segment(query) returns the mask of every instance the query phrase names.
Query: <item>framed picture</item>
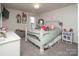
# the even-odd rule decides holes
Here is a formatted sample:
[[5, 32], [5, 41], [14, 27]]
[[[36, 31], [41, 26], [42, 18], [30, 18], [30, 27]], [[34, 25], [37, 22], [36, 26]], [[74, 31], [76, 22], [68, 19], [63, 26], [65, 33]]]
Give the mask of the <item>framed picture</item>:
[[16, 17], [17, 19], [17, 23], [21, 23], [21, 15], [19, 14], [18, 13]]
[[25, 24], [27, 20], [27, 15], [24, 13], [22, 13], [22, 23]]
[[16, 19], [17, 17], [17, 23], [21, 23], [26, 24], [27, 19], [27, 15], [23, 12], [22, 14], [17, 14]]

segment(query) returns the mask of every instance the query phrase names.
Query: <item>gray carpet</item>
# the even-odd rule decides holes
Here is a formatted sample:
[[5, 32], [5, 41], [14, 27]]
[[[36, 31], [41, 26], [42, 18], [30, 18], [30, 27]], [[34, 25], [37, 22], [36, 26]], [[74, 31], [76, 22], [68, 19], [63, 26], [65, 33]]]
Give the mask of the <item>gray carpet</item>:
[[47, 49], [46, 49], [44, 54], [40, 54], [39, 48], [34, 45], [30, 42], [29, 41], [25, 42], [24, 39], [21, 39], [21, 56], [77, 56], [78, 54], [78, 53], [77, 49], [78, 51], [77, 44], [73, 43], [71, 44], [68, 42], [62, 42], [60, 41], [59, 45], [58, 43], [54, 44], [51, 48]]

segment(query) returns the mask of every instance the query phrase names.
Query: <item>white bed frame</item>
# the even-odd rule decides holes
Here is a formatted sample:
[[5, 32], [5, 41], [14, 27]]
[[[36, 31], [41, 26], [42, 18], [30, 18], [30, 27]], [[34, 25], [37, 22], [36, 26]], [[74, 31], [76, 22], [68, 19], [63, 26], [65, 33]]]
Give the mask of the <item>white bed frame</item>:
[[[50, 47], [57, 42], [59, 42], [60, 41], [62, 36], [61, 35], [61, 34], [58, 36], [52, 41], [46, 45], [42, 45], [41, 42], [41, 40], [40, 41], [39, 41], [35, 39], [33, 39], [33, 38], [28, 36], [28, 40], [27, 37], [27, 29], [26, 31], [26, 36], [25, 41], [29, 40], [35, 44], [40, 47], [40, 53], [43, 54], [44, 54], [44, 48]], [[42, 37], [41, 36], [43, 36], [43, 34], [40, 34], [40, 35], [40, 40]]]
[[[44, 48], [46, 48], [50, 47], [57, 42], [59, 42], [60, 38], [61, 40], [61, 35], [60, 35], [57, 37], [52, 41], [46, 45], [42, 45], [41, 42], [42, 41], [39, 41], [30, 37], [28, 39], [29, 40], [35, 44], [40, 47], [40, 53], [43, 54], [44, 52]], [[27, 41], [27, 37], [26, 40]]]

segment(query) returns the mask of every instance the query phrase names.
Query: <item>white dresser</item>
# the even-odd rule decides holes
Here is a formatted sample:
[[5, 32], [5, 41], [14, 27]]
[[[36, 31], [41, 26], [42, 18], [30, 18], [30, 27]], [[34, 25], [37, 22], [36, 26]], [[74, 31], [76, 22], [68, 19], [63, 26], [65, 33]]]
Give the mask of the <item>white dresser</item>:
[[15, 34], [17, 33], [12, 32], [8, 32], [6, 33], [7, 37], [8, 38], [3, 38], [2, 42], [1, 40], [0, 43], [0, 56], [20, 56], [20, 40], [21, 38], [17, 35]]

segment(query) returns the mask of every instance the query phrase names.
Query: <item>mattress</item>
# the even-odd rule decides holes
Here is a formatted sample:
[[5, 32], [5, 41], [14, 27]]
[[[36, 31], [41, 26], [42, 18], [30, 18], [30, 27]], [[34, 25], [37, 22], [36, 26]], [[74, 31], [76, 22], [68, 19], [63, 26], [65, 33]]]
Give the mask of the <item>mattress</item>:
[[43, 45], [48, 43], [52, 41], [58, 36], [61, 34], [61, 30], [58, 28], [53, 29], [55, 30], [48, 31], [48, 34], [44, 35], [42, 39], [40, 39], [42, 44], [43, 44]]
[[[43, 45], [48, 43], [56, 38], [61, 32], [60, 28], [56, 27], [54, 30], [46, 31], [37, 30], [27, 31], [27, 36], [34, 38], [36, 40], [41, 41], [41, 45], [42, 43]], [[41, 39], [40, 36], [41, 32], [43, 35], [42, 34]]]

